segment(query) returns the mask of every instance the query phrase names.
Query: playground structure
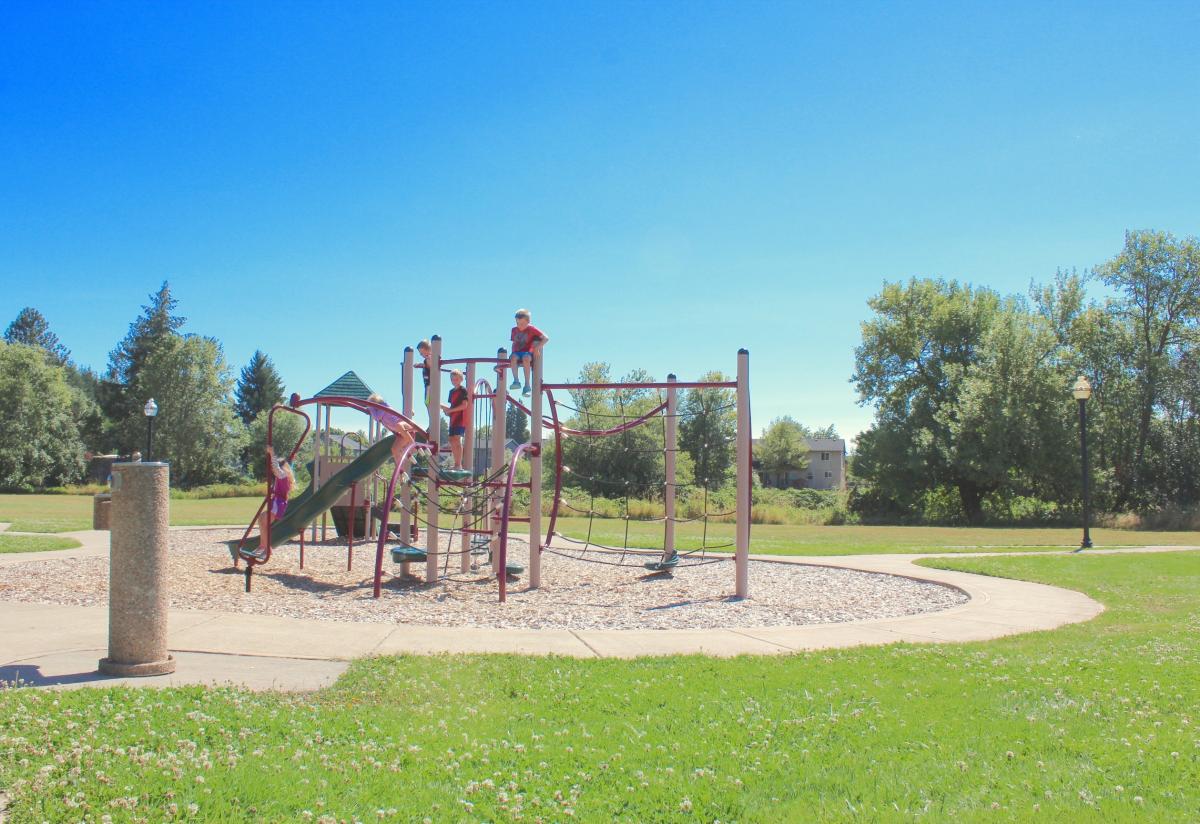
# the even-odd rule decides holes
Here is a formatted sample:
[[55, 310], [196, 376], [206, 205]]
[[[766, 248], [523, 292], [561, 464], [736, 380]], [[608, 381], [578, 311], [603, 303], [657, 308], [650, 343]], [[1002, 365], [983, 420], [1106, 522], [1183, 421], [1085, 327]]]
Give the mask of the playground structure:
[[[264, 540], [250, 536], [261, 512], [270, 511], [274, 491], [272, 482], [255, 518], [231, 548], [235, 566], [245, 561], [245, 590], [250, 591], [253, 568], [267, 563], [273, 550], [298, 537], [301, 568], [304, 562], [304, 530], [311, 529], [311, 542], [326, 537], [325, 512], [347, 504], [347, 570], [352, 565], [355, 536], [375, 540], [374, 598], [381, 596], [388, 543], [398, 541], [390, 555], [408, 577], [412, 564], [424, 562], [424, 580], [428, 585], [450, 575], [451, 559], [457, 557], [459, 574], [487, 565], [498, 583], [498, 600], [505, 602], [509, 577], [526, 571], [509, 563], [509, 538], [514, 524], [527, 524], [529, 546], [528, 589], [542, 585], [541, 555], [546, 551], [576, 559], [629, 567], [626, 558], [658, 557], [636, 564], [654, 575], [695, 564], [734, 561], [734, 597], [749, 596], [748, 556], [750, 532], [751, 447], [748, 351], [739, 350], [734, 381], [679, 382], [673, 374], [664, 382], [543, 383], [543, 357], [535, 359], [528, 407], [505, 391], [508, 352], [501, 348], [495, 357], [442, 359], [442, 339], [432, 336], [426, 404], [429, 424], [423, 428], [414, 421], [414, 352], [410, 346], [404, 350], [401, 409], [395, 410], [374, 400], [324, 392], [304, 400], [295, 395], [269, 412], [268, 437], [273, 444], [275, 414], [295, 414], [306, 422], [302, 437], [285, 454], [294, 461], [313, 427], [305, 406], [316, 406], [317, 436], [314, 440], [311, 486], [289, 502], [286, 513], [273, 523], [268, 517]], [[607, 546], [590, 541], [594, 506], [584, 511], [565, 503], [564, 439], [599, 439], [624, 435], [656, 418], [663, 422], [663, 549], [647, 550], [628, 546], [628, 511], [625, 547]], [[703, 515], [686, 519], [676, 517], [677, 472], [679, 392], [715, 389], [733, 393], [736, 416], [735, 452], [736, 502], [731, 512], [709, 513], [706, 494]], [[622, 411], [620, 424], [604, 427], [570, 427], [563, 422], [556, 393], [656, 391], [661, 401], [649, 411], [630, 417]], [[462, 472], [450, 472], [439, 466], [442, 373], [461, 364], [473, 400], [463, 439]], [[348, 408], [368, 415], [367, 447], [354, 456], [333, 457], [328, 435], [333, 408]], [[417, 433], [386, 476], [381, 470], [393, 454], [395, 435], [388, 433], [372, 415], [386, 411], [397, 416]], [[544, 534], [542, 509], [544, 433], [548, 428], [554, 437], [554, 493]], [[510, 405], [529, 417], [530, 438], [505, 454], [505, 422]], [[578, 542], [555, 531], [560, 512], [565, 507], [589, 518], [588, 539]], [[735, 517], [735, 538], [731, 544], [707, 545], [707, 519], [718, 515]], [[700, 547], [679, 551], [676, 539], [676, 524], [703, 519], [704, 535]], [[514, 491], [528, 490], [528, 515], [515, 514]], [[528, 462], [530, 481], [517, 481], [520, 462]], [[424, 526], [423, 547], [414, 546], [418, 526]], [[733, 554], [709, 555], [710, 550], [733, 548]], [[451, 517], [449, 529], [441, 526], [442, 515]], [[477, 374], [481, 365], [493, 382]], [[320, 437], [323, 408], [326, 437]], [[393, 508], [400, 522], [392, 524]]]

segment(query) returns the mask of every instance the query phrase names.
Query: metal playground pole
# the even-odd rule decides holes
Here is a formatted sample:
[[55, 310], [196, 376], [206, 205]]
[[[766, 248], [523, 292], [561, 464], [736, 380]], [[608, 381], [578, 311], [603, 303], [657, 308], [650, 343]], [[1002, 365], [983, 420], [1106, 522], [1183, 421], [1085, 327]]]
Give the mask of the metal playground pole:
[[440, 378], [442, 343], [440, 336], [435, 335], [431, 338], [430, 373], [430, 381], [427, 406], [429, 418], [429, 435], [434, 451], [427, 464], [427, 492], [426, 519], [427, 523], [426, 546], [426, 583], [435, 583], [438, 576], [438, 526], [439, 504], [439, 472], [438, 461], [441, 442], [441, 417], [440, 404], [441, 382]]
[[[678, 392], [673, 386], [667, 389], [665, 433], [665, 445], [664, 466], [665, 474], [664, 497], [665, 518], [664, 523], [664, 545], [662, 558], [664, 562], [675, 553], [676, 497], [677, 480], [676, 467], [677, 439], [677, 410]], [[672, 384], [678, 380], [676, 374], [668, 374], [667, 383]]]
[[501, 484], [499, 472], [504, 463], [505, 446], [507, 425], [507, 406], [506, 373], [502, 370], [507, 366], [508, 354], [506, 349], [500, 348], [497, 352], [497, 368], [493, 376], [494, 385], [493, 394], [493, 420], [491, 436], [491, 458], [489, 471], [498, 483], [488, 493], [489, 509], [487, 524], [490, 536], [490, 565], [493, 576], [497, 572], [500, 543], [500, 518], [498, 513], [503, 501], [503, 488]]
[[736, 437], [737, 487], [735, 560], [736, 572], [735, 597], [744, 598], [749, 597], [748, 576], [748, 560], [750, 537], [752, 452], [749, 385], [749, 352], [745, 349], [739, 349], [737, 364], [737, 422]]
[[[531, 475], [529, 522], [529, 589], [540, 588], [541, 576], [541, 511], [542, 489], [542, 448], [543, 438], [542, 415], [542, 386], [544, 347], [540, 347], [533, 357], [530, 427], [532, 448], [530, 452]], [[506, 570], [501, 570], [501, 574], [506, 574]]]
[[[468, 484], [475, 482], [474, 462], [476, 422], [474, 420], [474, 399], [476, 372], [476, 363], [470, 360], [466, 365], [464, 385], [468, 392], [468, 403], [462, 447], [462, 467], [472, 472], [467, 481]], [[467, 531], [468, 525], [474, 529], [474, 494], [470, 498], [472, 505], [470, 512], [462, 512], [460, 521], [463, 528], [461, 532], [461, 555], [460, 572], [465, 573], [470, 571], [471, 556], [470, 552], [472, 533]], [[460, 500], [460, 510], [465, 502]]]

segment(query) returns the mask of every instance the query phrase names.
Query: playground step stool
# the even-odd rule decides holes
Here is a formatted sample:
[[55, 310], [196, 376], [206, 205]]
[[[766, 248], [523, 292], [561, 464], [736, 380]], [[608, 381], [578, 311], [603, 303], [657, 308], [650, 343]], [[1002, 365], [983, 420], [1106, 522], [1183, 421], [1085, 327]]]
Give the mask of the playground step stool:
[[[406, 545], [391, 548], [393, 563], [416, 562], [422, 562], [427, 560], [427, 552], [419, 548]], [[517, 577], [524, 572], [524, 566], [510, 563], [506, 565], [506, 574], [510, 577]]]
[[666, 559], [650, 562], [645, 562], [644, 567], [648, 570], [654, 572], [663, 572], [671, 570], [678, 566], [680, 558], [678, 552], [673, 552]]
[[[468, 480], [473, 476], [472, 470], [460, 469], [453, 469], [444, 467], [439, 464], [435, 464], [435, 470], [438, 476], [443, 480], [457, 483]], [[410, 473], [412, 477], [428, 477], [429, 466], [427, 462], [418, 459], [414, 461], [412, 468]]]
[[407, 545], [401, 545], [391, 549], [393, 562], [398, 563], [424, 561], [428, 558], [426, 551], [419, 548]]

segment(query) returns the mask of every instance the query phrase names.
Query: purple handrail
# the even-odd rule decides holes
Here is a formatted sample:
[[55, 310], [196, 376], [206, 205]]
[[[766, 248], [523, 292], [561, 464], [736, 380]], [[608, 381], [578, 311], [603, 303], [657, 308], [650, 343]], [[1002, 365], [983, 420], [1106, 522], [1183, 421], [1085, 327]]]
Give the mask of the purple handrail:
[[725, 381], [721, 382], [652, 382], [608, 383], [543, 383], [541, 388], [553, 390], [605, 390], [628, 389], [701, 389], [724, 388], [737, 388], [737, 381]]
[[[643, 424], [656, 415], [666, 409], [667, 403], [663, 403], [636, 419], [624, 423], [618, 426], [602, 430], [580, 430], [564, 427], [556, 423], [554, 419], [543, 416], [543, 425], [548, 426], [556, 431], [566, 435], [593, 437], [600, 437], [618, 434], [632, 429]], [[532, 418], [532, 410], [510, 396], [507, 400]]]
[[[246, 540], [265, 507], [269, 507], [274, 495], [274, 474], [268, 469], [267, 478], [267, 493], [250, 524], [239, 541], [236, 555], [245, 558], [248, 568], [258, 564], [265, 564], [269, 559], [272, 551], [270, 540], [271, 520], [269, 516], [266, 523], [266, 554], [260, 559], [252, 554], [243, 555], [242, 550], [245, 544]], [[269, 444], [273, 442], [273, 421], [276, 410], [281, 410], [298, 415], [305, 420], [305, 429], [297, 443], [288, 454], [288, 460], [290, 464], [302, 446], [307, 435], [311, 428], [311, 417], [295, 408], [280, 404], [276, 404], [270, 411], [268, 421], [268, 434], [267, 439]], [[235, 558], [235, 569], [237, 562]]]
[[[555, 450], [555, 490], [546, 537], [546, 545], [551, 544], [561, 500], [563, 483], [563, 445], [560, 439], [556, 439]], [[551, 413], [555, 432], [560, 431], [560, 423], [558, 418], [557, 405], [553, 398], [552, 390], [545, 390], [547, 398], [550, 404]]]
[[[510, 517], [512, 494], [518, 460], [523, 453], [530, 452], [536, 455], [539, 447], [531, 443], [526, 443], [517, 447], [512, 456], [510, 463], [502, 509], [500, 542], [498, 554], [499, 600], [503, 604], [506, 600], [507, 552], [508, 529]], [[531, 535], [532, 541], [537, 541], [540, 536]], [[534, 548], [531, 543], [530, 551], [533, 552]]]
[[396, 482], [415, 451], [422, 450], [429, 451], [431, 471], [433, 462], [434, 451], [431, 445], [414, 441], [401, 453], [401, 457], [397, 462], [388, 484], [386, 496], [383, 502], [375, 568], [373, 597], [377, 599], [381, 596], [381, 591], [383, 556], [386, 546], [391, 507], [394, 500]]

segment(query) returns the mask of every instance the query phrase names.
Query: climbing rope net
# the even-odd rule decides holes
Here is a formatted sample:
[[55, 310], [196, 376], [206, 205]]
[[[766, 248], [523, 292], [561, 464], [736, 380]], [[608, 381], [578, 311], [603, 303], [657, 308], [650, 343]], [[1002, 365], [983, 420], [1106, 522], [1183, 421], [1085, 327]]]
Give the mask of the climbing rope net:
[[[665, 397], [663, 388], [642, 388], [634, 384], [614, 384], [607, 388], [569, 390], [574, 404], [554, 398], [552, 389], [546, 392], [556, 439], [556, 482], [550, 526], [543, 552], [578, 561], [618, 566], [639, 567], [658, 572], [731, 560], [735, 541], [714, 539], [710, 533], [710, 521], [736, 516], [736, 508], [714, 506], [714, 491], [722, 485], [735, 442], [735, 401], [727, 388], [694, 388], [683, 413], [677, 398]], [[597, 538], [596, 518], [612, 519], [611, 509], [599, 510], [597, 501], [618, 501], [621, 540], [609, 543]], [[559, 509], [587, 521], [582, 540], [555, 530]], [[646, 546], [645, 528], [638, 528], [631, 539], [631, 524], [662, 523], [660, 547]], [[700, 523], [699, 535], [677, 536], [676, 527]], [[688, 472], [680, 472], [676, 460], [685, 450], [693, 460]], [[647, 505], [664, 510], [662, 515], [633, 515], [635, 506], [645, 510]], [[680, 449], [677, 436], [682, 425], [690, 449]], [[675, 514], [675, 506], [684, 501], [691, 513], [682, 517]], [[587, 496], [586, 508], [572, 501], [572, 493]], [[612, 535], [610, 527], [599, 531]]]

